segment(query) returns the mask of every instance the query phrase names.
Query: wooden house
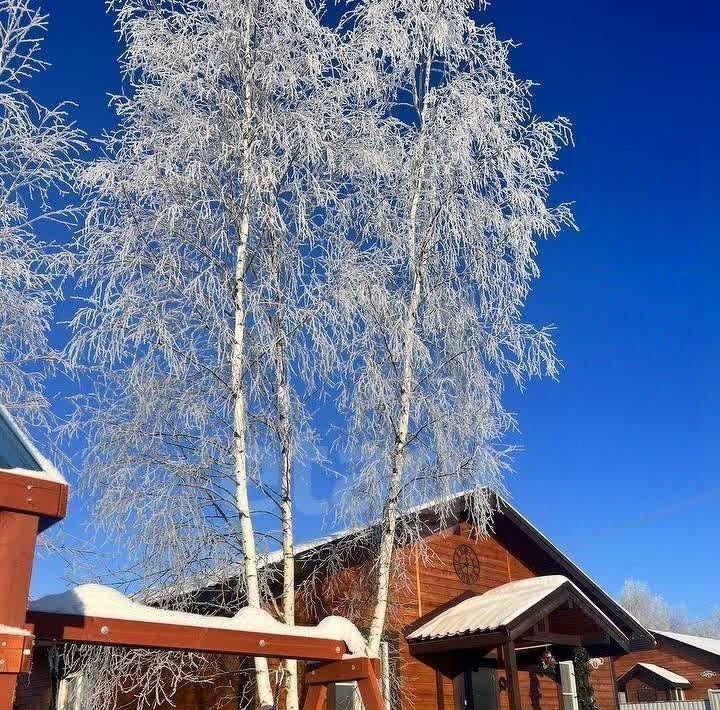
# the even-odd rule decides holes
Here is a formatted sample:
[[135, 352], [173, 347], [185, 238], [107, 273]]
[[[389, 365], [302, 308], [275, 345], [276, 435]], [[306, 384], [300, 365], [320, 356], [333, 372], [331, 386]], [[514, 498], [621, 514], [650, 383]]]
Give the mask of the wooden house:
[[618, 659], [616, 663], [617, 681], [622, 700], [630, 704], [679, 700], [707, 700], [710, 691], [720, 691], [720, 640], [666, 631], [652, 631], [657, 643], [656, 649], [633, 652]]
[[[452, 520], [441, 522], [429, 507], [421, 513], [424, 530], [424, 554], [410, 546], [398, 550], [398, 572], [392, 581], [390, 610], [383, 649], [386, 692], [392, 696], [392, 707], [419, 710], [562, 710], [564, 692], [572, 695], [572, 688], [562, 686], [556, 663], [568, 661], [580, 645], [591, 655], [592, 681], [600, 710], [618, 710], [616, 659], [627, 653], [651, 652], [655, 644], [653, 637], [511, 505], [497, 499], [492, 533], [485, 537], [475, 535], [464, 495], [454, 500]], [[298, 599], [299, 623], [315, 623], [328, 614], [348, 615], [362, 631], [368, 627], [373, 606], [372, 563], [362, 551], [350, 556], [344, 564], [325, 574], [320, 561], [345, 539], [340, 535], [303, 547], [297, 556], [297, 579], [312, 580], [314, 604], [306, 605], [304, 597]], [[227, 691], [204, 685], [190, 685], [178, 691], [173, 704], [180, 710], [199, 710], [215, 706], [222, 694], [221, 708], [238, 708], [237, 698], [227, 697]], [[327, 703], [330, 710], [354, 710], [352, 688], [338, 687]], [[196, 591], [204, 604], [232, 584], [232, 572]], [[45, 710], [21, 703], [18, 708]]]

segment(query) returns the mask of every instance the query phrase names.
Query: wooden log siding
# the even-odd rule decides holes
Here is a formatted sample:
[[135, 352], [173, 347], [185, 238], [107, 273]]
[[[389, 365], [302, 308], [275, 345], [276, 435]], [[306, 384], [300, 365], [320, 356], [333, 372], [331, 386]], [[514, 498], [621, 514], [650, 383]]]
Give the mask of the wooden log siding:
[[[392, 606], [389, 611], [386, 633], [397, 641], [398, 666], [403, 692], [402, 708], [416, 707], [420, 710], [455, 710], [455, 699], [451, 663], [438, 672], [422, 658], [414, 658], [405, 640], [405, 630], [418, 618], [420, 609], [424, 616], [465, 592], [479, 594], [505, 583], [551, 573], [557, 573], [556, 569], [547, 569], [544, 558], [529, 551], [522, 559], [523, 546], [516, 543], [509, 545], [494, 536], [481, 539], [474, 538], [467, 522], [428, 537], [425, 541], [430, 551], [432, 562], [429, 566], [418, 565], [416, 550], [408, 549], [399, 551], [398, 564], [400, 571], [392, 580], [391, 589]], [[318, 602], [312, 615], [298, 603], [298, 622], [312, 624], [329, 614], [338, 614], [349, 617], [363, 631], [367, 630], [373, 607], [373, 587], [368, 583], [370, 566], [358, 563], [318, 583], [315, 591]], [[519, 695], [522, 710], [562, 710], [558, 684], [550, 678], [521, 668], [518, 673]], [[178, 691], [173, 704], [180, 710], [198, 710], [212, 706], [218, 699], [219, 692], [211, 686], [190, 685]], [[474, 584], [466, 584], [459, 580], [453, 568], [453, 555], [458, 544], [465, 544], [472, 547], [480, 562], [480, 576]], [[600, 710], [618, 710], [611, 663], [607, 660], [592, 676]], [[498, 669], [499, 692], [499, 710], [510, 710], [504, 669]], [[561, 630], [548, 628], [547, 632]], [[233, 707], [229, 703], [220, 707]], [[282, 699], [279, 707], [284, 710]]]
[[[425, 540], [434, 561], [428, 568], [417, 562], [416, 550], [402, 550], [399, 556], [400, 573], [396, 574], [391, 587], [393, 604], [389, 612], [387, 634], [397, 639], [401, 680], [406, 702], [402, 705], [429, 710], [455, 710], [454, 688], [450, 670], [446, 673], [438, 672], [420, 658], [413, 658], [405, 639], [405, 629], [417, 620], [420, 608], [425, 615], [465, 592], [480, 594], [499, 585], [545, 573], [541, 567], [535, 571], [494, 537], [475, 540], [467, 523], [462, 524], [429, 537]], [[325, 615], [334, 613], [347, 616], [363, 630], [367, 628], [373, 606], [373, 587], [367, 583], [369, 567], [359, 563], [318, 584], [316, 591], [318, 600], [316, 617], [309, 616], [303, 621], [314, 624]], [[545, 676], [520, 669], [518, 676], [522, 710], [562, 710], [556, 682]], [[471, 545], [480, 562], [480, 577], [474, 584], [464, 584], [454, 572], [452, 561], [456, 547], [461, 543]], [[609, 661], [592, 673], [600, 710], [617, 710]], [[191, 687], [180, 692], [175, 701], [179, 710], [197, 710], [205, 706], [192, 697], [198, 692]], [[509, 710], [504, 670], [498, 670], [500, 710]]]

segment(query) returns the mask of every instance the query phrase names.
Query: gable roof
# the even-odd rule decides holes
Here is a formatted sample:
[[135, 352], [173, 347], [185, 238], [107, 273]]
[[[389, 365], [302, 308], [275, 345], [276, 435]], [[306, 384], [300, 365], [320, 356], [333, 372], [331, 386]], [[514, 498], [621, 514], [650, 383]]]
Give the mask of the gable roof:
[[425, 623], [411, 631], [407, 636], [409, 642], [425, 641], [499, 631], [505, 632], [509, 638], [514, 639], [551, 611], [571, 599], [581, 605], [622, 646], [627, 647], [628, 639], [616, 625], [605, 615], [568, 579], [561, 575], [551, 575], [518, 580], [501, 585], [481, 594], [464, 599], [433, 616]]
[[55, 523], [64, 518], [67, 509], [68, 489], [67, 483], [56, 467], [40, 453], [27, 434], [13, 418], [7, 409], [0, 402], [0, 488], [2, 488], [3, 508], [20, 513], [29, 513], [39, 518], [38, 532], [42, 532]]
[[555, 545], [536, 527], [505, 499], [496, 495], [496, 507], [500, 514], [517, 530], [526, 535], [527, 539], [546, 555], [555, 568], [555, 572], [566, 576], [606, 614], [622, 627], [630, 642], [630, 651], [650, 650], [655, 648], [656, 644], [652, 634], [632, 615], [615, 600], [596, 582]]
[[644, 670], [658, 677], [675, 687], [690, 687], [691, 683], [684, 677], [672, 671], [652, 663], [640, 662], [633, 666], [620, 677], [617, 679], [617, 683], [621, 684], [639, 671]]
[[[504, 498], [492, 492], [494, 511], [493, 528], [496, 535], [502, 539], [501, 528], [509, 527], [523, 538], [522, 549], [532, 548], [542, 554], [547, 568], [543, 573], [549, 575], [564, 575], [610, 619], [618, 626], [629, 640], [629, 650], [634, 651], [654, 649], [656, 644], [652, 635], [641, 623], [621, 606], [588, 575], [575, 564], [541, 532]], [[166, 599], [170, 596], [191, 593], [229, 582], [241, 574], [242, 565], [238, 564], [224, 569], [191, 585], [167, 588], [162, 590], [148, 590], [143, 596], [147, 598]], [[367, 533], [378, 525], [374, 523], [368, 526], [344, 530], [331, 535], [296, 546], [296, 557], [302, 559], [318, 554], [325, 546], [339, 543], [363, 532]], [[436, 509], [444, 501], [432, 500], [411, 509], [408, 513], [425, 517], [428, 530], [432, 531], [437, 523]], [[474, 491], [462, 491], [448, 503], [459, 520], [470, 510], [467, 501]], [[280, 564], [282, 560], [282, 551], [275, 551], [264, 557], [263, 566], [269, 567]]]
[[654, 630], [651, 632], [656, 636], [666, 637], [671, 640], [677, 641], [684, 644], [714, 655], [720, 658], [720, 640], [704, 637], [678, 633], [674, 632]]

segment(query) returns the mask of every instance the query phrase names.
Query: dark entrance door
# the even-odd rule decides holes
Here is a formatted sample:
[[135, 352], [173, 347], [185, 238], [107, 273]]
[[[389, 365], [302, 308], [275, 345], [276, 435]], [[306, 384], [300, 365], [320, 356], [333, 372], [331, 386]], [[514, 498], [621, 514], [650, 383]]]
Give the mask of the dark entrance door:
[[494, 668], [481, 668], [469, 669], [455, 677], [455, 687], [456, 710], [498, 710], [497, 672]]

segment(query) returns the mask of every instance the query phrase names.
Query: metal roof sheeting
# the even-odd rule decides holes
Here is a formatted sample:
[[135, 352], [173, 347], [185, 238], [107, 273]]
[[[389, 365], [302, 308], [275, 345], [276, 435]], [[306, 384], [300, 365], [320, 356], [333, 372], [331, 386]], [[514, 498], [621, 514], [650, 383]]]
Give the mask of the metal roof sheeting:
[[409, 634], [407, 638], [414, 641], [439, 639], [469, 634], [494, 631], [508, 626], [521, 615], [564, 585], [569, 585], [577, 595], [583, 598], [596, 609], [598, 614], [608, 619], [567, 577], [560, 575], [550, 575], [531, 578], [507, 583], [482, 594], [462, 601], [433, 618]]

